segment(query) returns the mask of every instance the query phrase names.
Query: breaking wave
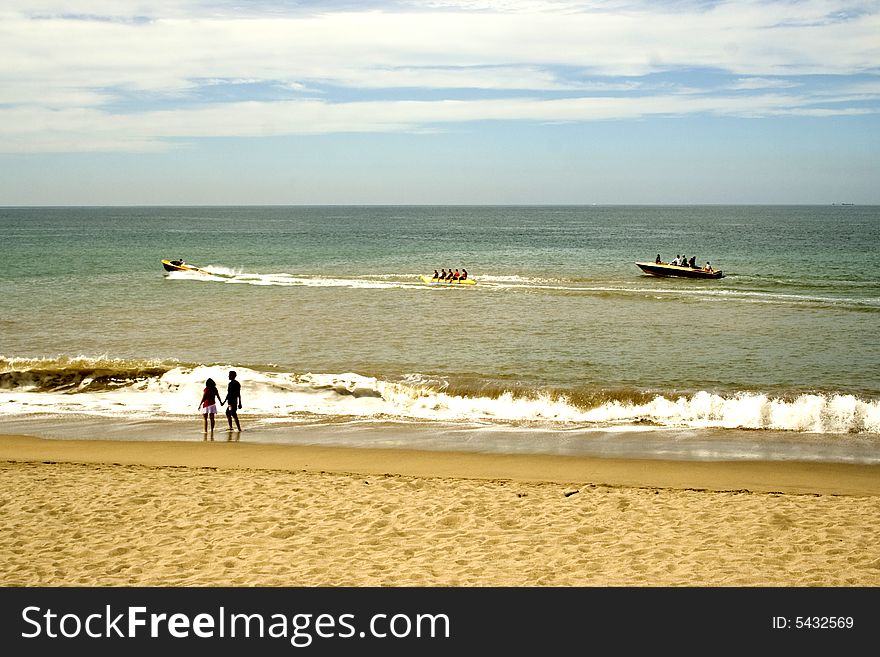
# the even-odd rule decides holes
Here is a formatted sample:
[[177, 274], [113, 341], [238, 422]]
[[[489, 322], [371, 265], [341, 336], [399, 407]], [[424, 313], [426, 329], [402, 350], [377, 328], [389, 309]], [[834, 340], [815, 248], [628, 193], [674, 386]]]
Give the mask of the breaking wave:
[[[784, 398], [756, 392], [717, 393], [703, 390], [688, 394], [624, 390], [584, 389], [576, 391], [537, 389], [512, 389], [499, 385], [489, 385], [464, 378], [458, 381], [412, 374], [392, 381], [351, 373], [291, 373], [234, 366], [243, 385], [243, 401], [248, 413], [267, 422], [318, 415], [329, 421], [373, 418], [400, 421], [478, 423], [565, 428], [640, 427], [747, 429], [823, 433], [880, 434], [880, 401], [863, 399], [850, 394], [803, 393]], [[49, 359], [0, 358], [0, 415], [17, 415], [74, 413], [101, 416], [191, 418], [201, 397], [205, 379], [212, 377], [223, 391], [229, 366], [186, 364], [171, 360], [128, 360], [84, 357]]]

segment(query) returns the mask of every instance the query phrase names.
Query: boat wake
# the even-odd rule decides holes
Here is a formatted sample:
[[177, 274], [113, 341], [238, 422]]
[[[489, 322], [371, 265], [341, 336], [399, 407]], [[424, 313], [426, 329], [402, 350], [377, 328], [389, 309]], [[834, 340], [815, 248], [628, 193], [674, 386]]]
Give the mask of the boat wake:
[[209, 275], [192, 272], [171, 272], [166, 275], [167, 279], [207, 282], [217, 282], [227, 284], [239, 284], [259, 286], [306, 287], [341, 287], [373, 289], [408, 287], [422, 287], [417, 275], [400, 275], [401, 279], [405, 276], [411, 280], [389, 280], [393, 277], [374, 276], [345, 278], [316, 275], [301, 275], [289, 273], [272, 273], [268, 274], [252, 273], [214, 265], [202, 267]]
[[[479, 283], [473, 288], [491, 292], [542, 291], [559, 294], [597, 296], [645, 296], [660, 300], [685, 299], [703, 301], [749, 303], [792, 306], [849, 308], [859, 311], [880, 311], [880, 297], [835, 296], [818, 293], [775, 292], [759, 289], [749, 289], [700, 285], [684, 279], [683, 285], [671, 285], [667, 282], [648, 276], [646, 281], [588, 281], [576, 279], [529, 277], [499, 274], [482, 274], [473, 277]], [[275, 273], [254, 273], [218, 265], [208, 265], [201, 268], [207, 273], [180, 271], [166, 273], [166, 279], [241, 285], [293, 287], [371, 289], [445, 289], [452, 286], [425, 285], [417, 272], [375, 274], [359, 276], [340, 276], [281, 272]]]

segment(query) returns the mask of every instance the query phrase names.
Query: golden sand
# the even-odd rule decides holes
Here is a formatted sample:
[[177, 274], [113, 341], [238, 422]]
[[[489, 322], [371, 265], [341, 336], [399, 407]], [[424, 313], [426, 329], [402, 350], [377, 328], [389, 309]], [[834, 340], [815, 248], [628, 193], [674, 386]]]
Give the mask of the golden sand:
[[724, 463], [621, 460], [529, 455], [464, 454], [227, 443], [68, 441], [0, 435], [0, 584], [9, 586], [733, 586], [880, 586], [880, 467], [797, 463]]

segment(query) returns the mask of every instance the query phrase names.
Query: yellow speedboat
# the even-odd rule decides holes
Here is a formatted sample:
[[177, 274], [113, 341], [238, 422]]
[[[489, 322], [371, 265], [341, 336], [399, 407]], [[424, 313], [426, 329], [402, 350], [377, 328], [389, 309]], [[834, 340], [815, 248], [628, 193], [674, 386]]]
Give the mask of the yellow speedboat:
[[163, 259], [161, 262], [165, 270], [170, 272], [179, 271], [184, 271], [200, 273], [210, 275], [210, 272], [207, 271], [198, 267], [193, 266], [186, 263], [182, 260], [171, 260]]

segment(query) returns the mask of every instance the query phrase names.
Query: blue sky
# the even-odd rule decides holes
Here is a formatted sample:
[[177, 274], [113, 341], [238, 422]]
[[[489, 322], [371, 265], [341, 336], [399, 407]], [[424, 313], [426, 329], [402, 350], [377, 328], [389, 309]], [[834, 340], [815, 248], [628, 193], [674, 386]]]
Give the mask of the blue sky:
[[528, 0], [356, 2], [231, 1], [3, 0], [0, 19], [0, 205], [563, 203], [880, 203], [880, 5], [879, 1], [792, 0], [784, 1], [610, 0], [603, 2]]

